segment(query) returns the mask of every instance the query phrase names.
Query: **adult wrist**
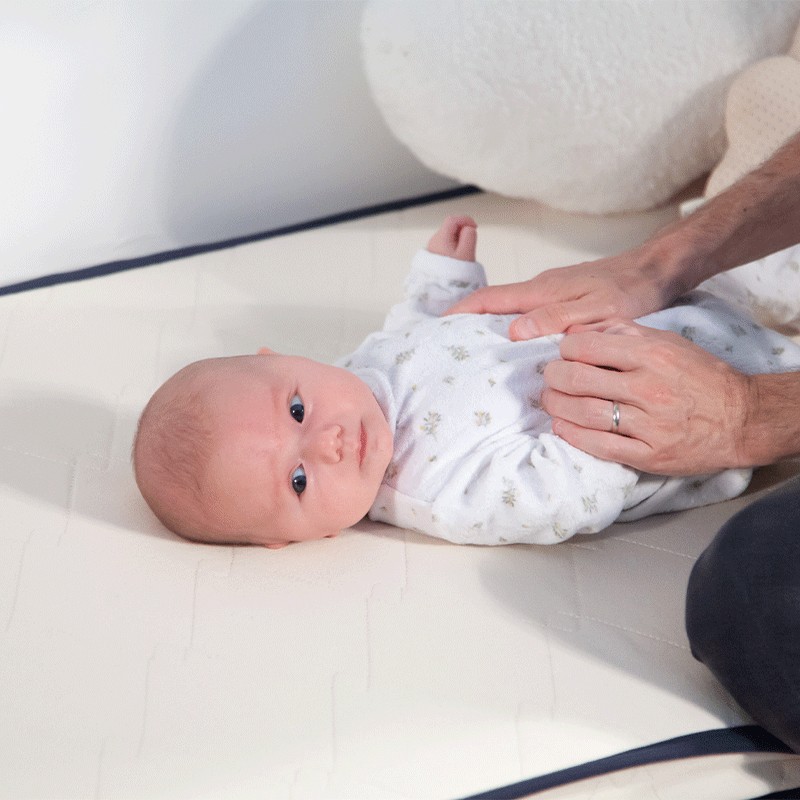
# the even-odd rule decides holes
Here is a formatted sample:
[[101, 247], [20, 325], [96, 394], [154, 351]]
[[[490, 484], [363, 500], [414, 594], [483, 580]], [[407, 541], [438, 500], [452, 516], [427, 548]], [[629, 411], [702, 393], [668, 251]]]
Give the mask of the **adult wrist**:
[[659, 294], [662, 307], [666, 307], [679, 297], [687, 293], [716, 272], [707, 257], [705, 244], [681, 220], [663, 229], [642, 246], [641, 260], [643, 272]]
[[745, 398], [746, 410], [739, 434], [737, 450], [739, 466], [748, 467], [762, 466], [786, 458], [800, 455], [800, 419], [797, 412], [800, 402], [800, 372], [744, 376], [746, 383]]

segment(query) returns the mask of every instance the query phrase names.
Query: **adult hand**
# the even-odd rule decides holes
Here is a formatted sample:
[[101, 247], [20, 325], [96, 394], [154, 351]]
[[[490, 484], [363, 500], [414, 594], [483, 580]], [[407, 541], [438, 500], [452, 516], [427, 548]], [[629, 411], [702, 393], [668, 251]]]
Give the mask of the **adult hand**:
[[565, 332], [570, 326], [608, 321], [615, 317], [632, 319], [667, 307], [673, 300], [711, 276], [785, 248], [798, 242], [800, 223], [800, 133], [796, 134], [760, 166], [706, 203], [700, 209], [662, 229], [640, 247], [617, 256], [545, 272], [522, 283], [483, 288], [459, 302], [446, 313], [493, 313], [524, 314], [513, 323], [509, 332], [512, 339], [528, 339], [540, 335]]
[[[646, 472], [670, 475], [702, 474], [730, 467], [747, 466], [743, 453], [743, 432], [755, 400], [751, 379], [677, 334], [650, 329], [629, 321], [599, 325], [565, 336], [560, 345], [561, 360], [551, 362], [545, 367], [542, 406], [553, 418], [553, 431], [576, 447], [603, 459], [619, 462]], [[618, 432], [611, 432], [614, 403], [619, 407]]]
[[456, 303], [445, 314], [468, 313], [523, 314], [510, 325], [509, 333], [511, 340], [524, 340], [547, 334], [565, 332], [572, 326], [602, 322], [618, 318], [635, 318], [665, 308], [680, 292], [671, 288], [664, 274], [663, 261], [652, 247], [644, 246], [615, 256], [570, 266], [547, 270], [527, 281], [482, 288]]

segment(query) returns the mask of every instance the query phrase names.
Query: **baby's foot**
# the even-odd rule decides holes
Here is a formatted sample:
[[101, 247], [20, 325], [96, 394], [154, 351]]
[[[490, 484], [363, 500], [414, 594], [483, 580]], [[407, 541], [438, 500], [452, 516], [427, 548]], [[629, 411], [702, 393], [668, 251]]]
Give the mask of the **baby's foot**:
[[433, 235], [428, 244], [427, 249], [432, 253], [450, 257], [465, 261], [474, 261], [476, 256], [477, 224], [470, 216], [451, 216], [446, 218], [439, 230]]

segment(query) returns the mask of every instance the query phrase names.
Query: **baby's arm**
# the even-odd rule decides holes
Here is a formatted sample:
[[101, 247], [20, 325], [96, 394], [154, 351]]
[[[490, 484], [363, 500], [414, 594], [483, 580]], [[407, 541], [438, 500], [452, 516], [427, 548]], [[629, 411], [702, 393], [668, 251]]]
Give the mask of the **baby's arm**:
[[464, 261], [476, 261], [477, 225], [470, 216], [448, 216], [440, 228], [430, 239], [427, 246], [428, 251], [435, 254], [449, 257]]
[[405, 283], [406, 299], [393, 307], [386, 318], [384, 330], [396, 330], [408, 324], [425, 318], [438, 317], [460, 298], [487, 284], [483, 267], [474, 260], [477, 235], [475, 220], [467, 216], [452, 216], [447, 218], [430, 240], [427, 249], [418, 251], [413, 260], [411, 270]]

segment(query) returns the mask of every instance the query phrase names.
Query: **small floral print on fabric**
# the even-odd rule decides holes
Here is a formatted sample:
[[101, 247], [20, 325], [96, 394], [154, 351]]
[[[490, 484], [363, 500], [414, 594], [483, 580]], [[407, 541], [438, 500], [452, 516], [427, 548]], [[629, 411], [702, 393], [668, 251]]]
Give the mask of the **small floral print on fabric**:
[[554, 522], [552, 526], [553, 533], [558, 539], [563, 540], [568, 537], [568, 529], [566, 528], [558, 522]]
[[459, 362], [462, 362], [470, 358], [469, 351], [464, 347], [460, 345], [451, 345], [446, 347], [447, 351], [449, 352], [453, 359]]
[[435, 438], [438, 428], [442, 420], [442, 415], [435, 411], [429, 411], [424, 417], [422, 425], [420, 425], [420, 429], [426, 434]]
[[503, 483], [504, 489], [501, 496], [502, 503], [507, 506], [514, 507], [517, 500], [517, 491], [512, 481], [506, 478], [503, 478]]
[[485, 427], [491, 424], [491, 416], [490, 412], [481, 410], [476, 410], [474, 413], [474, 421], [476, 426], [481, 427]]
[[416, 349], [412, 348], [401, 352], [396, 355], [395, 361], [396, 365], [400, 365], [409, 361], [413, 356]]

